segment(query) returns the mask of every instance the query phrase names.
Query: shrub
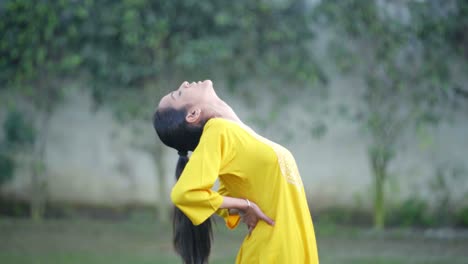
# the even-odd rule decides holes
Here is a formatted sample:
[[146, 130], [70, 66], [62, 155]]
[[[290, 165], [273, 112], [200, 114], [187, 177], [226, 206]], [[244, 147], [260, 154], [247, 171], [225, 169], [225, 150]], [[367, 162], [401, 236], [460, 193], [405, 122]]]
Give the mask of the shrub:
[[455, 217], [456, 219], [455, 218], [456, 225], [464, 228], [468, 228], [468, 206], [466, 206], [459, 210]]
[[413, 197], [408, 199], [403, 202], [397, 207], [390, 212], [389, 217], [389, 221], [391, 225], [401, 226], [408, 227], [423, 227], [434, 226], [435, 222], [429, 211], [428, 203], [419, 198]]
[[9, 156], [8, 156], [6, 152], [1, 150], [2, 149], [0, 146], [0, 186], [12, 179], [15, 165], [14, 160]]

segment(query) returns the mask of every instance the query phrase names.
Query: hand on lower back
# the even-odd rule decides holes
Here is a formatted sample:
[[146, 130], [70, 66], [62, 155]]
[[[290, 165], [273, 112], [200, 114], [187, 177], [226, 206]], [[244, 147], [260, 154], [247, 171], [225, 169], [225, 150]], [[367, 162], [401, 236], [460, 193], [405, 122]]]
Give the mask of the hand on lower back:
[[263, 212], [255, 203], [251, 202], [250, 201], [250, 206], [245, 210], [240, 212], [241, 218], [242, 220], [247, 226], [250, 234], [256, 226], [259, 220], [264, 221], [268, 224], [273, 226], [274, 225], [274, 221], [266, 215]]

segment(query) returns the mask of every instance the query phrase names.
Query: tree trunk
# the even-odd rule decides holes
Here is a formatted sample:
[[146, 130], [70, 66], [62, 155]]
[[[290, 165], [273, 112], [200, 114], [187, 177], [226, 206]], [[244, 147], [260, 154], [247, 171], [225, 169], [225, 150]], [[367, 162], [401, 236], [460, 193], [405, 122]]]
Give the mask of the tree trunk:
[[374, 178], [374, 228], [378, 230], [382, 230], [385, 225], [385, 195], [384, 191], [388, 160], [389, 160], [385, 152], [380, 151], [377, 151], [369, 153], [372, 167], [372, 171]]
[[32, 191], [30, 199], [31, 199], [30, 208], [31, 219], [37, 222], [42, 221], [45, 211], [45, 193], [46, 185], [44, 181], [40, 161], [35, 159], [34, 157], [32, 167]]
[[45, 213], [46, 199], [47, 182], [45, 178], [45, 154], [46, 142], [49, 125], [50, 115], [46, 114], [47, 115], [43, 118], [42, 127], [38, 131], [38, 136], [34, 145], [33, 150], [33, 154], [31, 167], [32, 177], [32, 183], [31, 204], [30, 211], [31, 217], [33, 221], [42, 221]]
[[385, 222], [385, 214], [384, 193], [384, 182], [383, 171], [374, 171], [375, 184], [374, 209], [374, 228], [378, 230], [382, 230], [384, 228]]

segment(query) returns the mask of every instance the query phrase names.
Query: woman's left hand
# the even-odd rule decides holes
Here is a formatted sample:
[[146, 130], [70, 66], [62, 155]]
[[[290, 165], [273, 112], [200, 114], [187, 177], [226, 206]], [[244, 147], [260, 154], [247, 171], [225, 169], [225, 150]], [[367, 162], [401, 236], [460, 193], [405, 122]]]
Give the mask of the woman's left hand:
[[247, 226], [249, 231], [249, 235], [251, 234], [253, 230], [256, 226], [258, 222], [258, 221], [262, 220], [266, 222], [268, 224], [273, 226], [275, 224], [273, 220], [263, 213], [263, 212], [258, 206], [258, 205], [250, 201], [249, 200], [249, 205], [246, 210], [241, 211], [240, 213], [241, 219]]

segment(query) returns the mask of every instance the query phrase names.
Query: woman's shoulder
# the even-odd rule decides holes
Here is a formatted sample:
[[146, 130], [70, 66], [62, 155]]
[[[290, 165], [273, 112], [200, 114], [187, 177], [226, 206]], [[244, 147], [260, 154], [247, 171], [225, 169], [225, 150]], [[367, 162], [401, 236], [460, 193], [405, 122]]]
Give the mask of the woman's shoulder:
[[232, 142], [234, 133], [236, 135], [236, 122], [221, 118], [212, 118], [208, 120], [203, 129], [203, 132], [200, 139], [200, 145], [206, 144], [210, 144], [222, 142], [226, 143], [228, 142]]
[[216, 136], [231, 137], [235, 135], [237, 135], [244, 132], [244, 130], [242, 124], [238, 123], [238, 122], [227, 119], [221, 118], [210, 118], [205, 125], [203, 132], [203, 135], [210, 136]]

